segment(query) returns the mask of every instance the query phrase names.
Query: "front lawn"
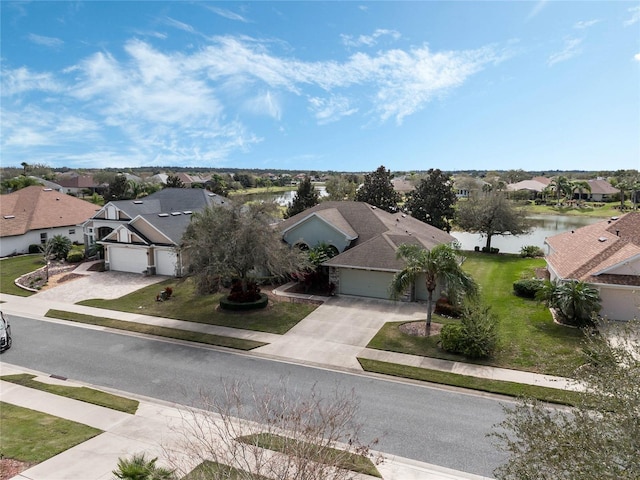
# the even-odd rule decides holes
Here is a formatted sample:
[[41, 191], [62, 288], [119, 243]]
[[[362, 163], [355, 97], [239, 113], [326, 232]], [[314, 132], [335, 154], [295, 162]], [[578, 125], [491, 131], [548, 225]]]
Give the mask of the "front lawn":
[[42, 255], [35, 254], [33, 255], [25, 255], [5, 258], [0, 261], [0, 293], [22, 296], [29, 296], [34, 293], [21, 288], [15, 285], [14, 281], [21, 276], [44, 266]]
[[[194, 284], [191, 278], [181, 279], [170, 279], [160, 283], [143, 288], [120, 298], [112, 300], [95, 299], [78, 302], [82, 305], [108, 309], [215, 325], [279, 334], [283, 334], [312, 312], [318, 306], [309, 304], [291, 303], [286, 300], [271, 302], [267, 308], [248, 312], [233, 312], [218, 310], [219, 301], [223, 294], [198, 295], [195, 290]], [[168, 285], [173, 289], [173, 294], [169, 300], [162, 302], [156, 301], [156, 297], [161, 290]]]
[[[493, 358], [476, 362], [463, 356], [446, 353], [438, 347], [438, 337], [427, 338], [411, 336], [400, 332], [398, 328], [401, 322], [386, 324], [367, 346], [373, 348], [445, 359], [555, 375], [566, 376], [582, 363], [581, 349], [582, 333], [578, 330], [554, 324], [549, 310], [537, 302], [518, 297], [513, 294], [512, 284], [524, 275], [532, 276], [535, 268], [545, 267], [544, 259], [523, 259], [515, 255], [492, 255], [473, 252], [463, 252], [467, 258], [462, 267], [479, 283], [482, 297], [499, 319], [500, 346]], [[451, 322], [434, 314], [432, 321], [438, 323]]]
[[5, 458], [9, 458], [32, 464], [39, 463], [52, 457], [101, 433], [100, 430], [78, 423], [0, 401], [0, 454]]

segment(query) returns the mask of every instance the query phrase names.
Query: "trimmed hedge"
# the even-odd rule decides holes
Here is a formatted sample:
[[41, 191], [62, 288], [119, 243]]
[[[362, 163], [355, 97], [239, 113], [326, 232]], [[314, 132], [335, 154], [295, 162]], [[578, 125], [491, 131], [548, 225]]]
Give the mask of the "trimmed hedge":
[[220, 307], [225, 310], [234, 311], [244, 311], [260, 309], [266, 307], [268, 303], [268, 297], [266, 294], [260, 293], [260, 297], [258, 300], [251, 302], [236, 302], [228, 299], [228, 297], [222, 297], [220, 300]]
[[522, 279], [524, 280], [519, 280], [513, 283], [513, 288], [515, 295], [519, 296], [524, 298], [535, 299], [537, 292], [541, 290], [544, 286], [544, 281], [540, 279]]
[[77, 263], [81, 262], [84, 258], [84, 252], [80, 250], [73, 250], [68, 253], [66, 257], [66, 261], [70, 263]]

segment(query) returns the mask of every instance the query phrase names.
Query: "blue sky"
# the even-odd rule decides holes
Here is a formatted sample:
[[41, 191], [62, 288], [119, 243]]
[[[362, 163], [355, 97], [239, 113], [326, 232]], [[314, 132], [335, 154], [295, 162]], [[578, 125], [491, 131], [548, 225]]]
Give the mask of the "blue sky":
[[75, 168], [159, 166], [357, 171], [372, 171], [381, 164], [394, 171], [440, 169], [610, 170], [640, 167], [640, 2], [618, 1], [549, 1], [297, 2], [153, 2], [149, 1], [1, 2], [1, 166], [18, 166], [23, 162]]

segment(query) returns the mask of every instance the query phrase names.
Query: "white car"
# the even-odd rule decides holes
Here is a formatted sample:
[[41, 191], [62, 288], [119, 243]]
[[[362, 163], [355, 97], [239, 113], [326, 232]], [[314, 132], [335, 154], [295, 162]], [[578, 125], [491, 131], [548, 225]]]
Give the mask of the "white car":
[[12, 344], [11, 329], [10, 325], [7, 319], [4, 314], [0, 310], [0, 352], [4, 351], [10, 348]]

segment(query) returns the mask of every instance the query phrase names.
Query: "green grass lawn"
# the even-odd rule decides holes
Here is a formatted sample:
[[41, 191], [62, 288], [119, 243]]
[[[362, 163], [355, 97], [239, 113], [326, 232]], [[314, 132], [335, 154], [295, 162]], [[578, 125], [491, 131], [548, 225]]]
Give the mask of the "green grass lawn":
[[27, 255], [5, 258], [0, 261], [0, 293], [22, 296], [29, 296], [34, 293], [16, 286], [14, 282], [20, 276], [38, 269], [44, 266], [43, 260], [41, 255], [33, 254], [35, 255]]
[[[232, 312], [219, 310], [218, 305], [222, 294], [198, 295], [195, 290], [191, 277], [182, 279], [171, 279], [142, 289], [117, 299], [110, 300], [97, 299], [78, 302], [82, 305], [148, 315], [228, 327], [260, 331], [278, 334], [285, 333], [314, 310], [318, 306], [309, 304], [293, 303], [286, 301], [273, 302], [267, 308], [248, 312]], [[165, 286], [171, 286], [173, 290], [173, 295], [168, 301], [162, 302], [155, 301], [157, 295]]]
[[[499, 318], [500, 347], [492, 359], [478, 361], [470, 360], [465, 357], [445, 352], [438, 347], [438, 337], [426, 338], [407, 335], [399, 331], [400, 322], [386, 324], [367, 346], [371, 348], [495, 366], [555, 375], [567, 376], [582, 363], [581, 348], [582, 337], [581, 331], [555, 324], [548, 309], [537, 302], [518, 297], [513, 294], [512, 283], [524, 276], [532, 276], [536, 267], [545, 267], [544, 259], [524, 259], [514, 255], [490, 255], [473, 252], [465, 252], [466, 260], [462, 267], [480, 284], [482, 298]], [[445, 323], [456, 321], [434, 315], [432, 322]]]
[[101, 433], [98, 429], [43, 413], [5, 403], [0, 401], [0, 456], [34, 464], [39, 463], [52, 457]]
[[[565, 205], [558, 206], [554, 205], [536, 205], [532, 204], [526, 207], [528, 214], [538, 214], [543, 215], [547, 214], [556, 215], [565, 215], [608, 218], [612, 216], [617, 216], [621, 215], [619, 208], [621, 202], [610, 202], [606, 203], [600, 202], [586, 202], [580, 207]], [[626, 202], [626, 206], [630, 208], [632, 206], [630, 202]]]
[[266, 345], [266, 343], [225, 336], [196, 332], [185, 330], [106, 318], [65, 311], [50, 309], [46, 314], [47, 317], [56, 318], [83, 323], [139, 333], [177, 339], [187, 341], [219, 346], [247, 351]]
[[0, 377], [1, 380], [73, 399], [82, 401], [131, 414], [135, 414], [139, 405], [138, 401], [82, 386], [70, 386], [44, 383], [34, 380], [35, 376], [30, 374], [18, 374], [14, 375], [7, 375]]

